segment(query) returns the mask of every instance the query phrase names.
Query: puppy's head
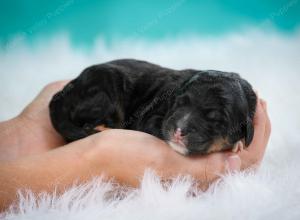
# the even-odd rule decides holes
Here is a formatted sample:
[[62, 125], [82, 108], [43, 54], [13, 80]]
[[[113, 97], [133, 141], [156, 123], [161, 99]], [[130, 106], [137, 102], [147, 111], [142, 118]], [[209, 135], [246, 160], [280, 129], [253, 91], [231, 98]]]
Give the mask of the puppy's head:
[[235, 73], [228, 73], [217, 71], [202, 71], [182, 84], [180, 89], [165, 118], [163, 124], [163, 135], [165, 140], [177, 151], [182, 154], [205, 154], [218, 151], [233, 149], [238, 143], [243, 143], [246, 147], [251, 143], [254, 132], [253, 124], [252, 122], [256, 107], [256, 95], [250, 84]]

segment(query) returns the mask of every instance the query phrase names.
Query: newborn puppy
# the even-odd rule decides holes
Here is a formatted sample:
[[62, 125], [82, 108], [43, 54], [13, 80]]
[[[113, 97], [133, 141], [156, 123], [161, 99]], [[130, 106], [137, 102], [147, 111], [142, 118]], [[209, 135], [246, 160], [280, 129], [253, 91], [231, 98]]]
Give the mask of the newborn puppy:
[[63, 90], [57, 93], [50, 102], [50, 115], [53, 126], [64, 138], [68, 142], [74, 141], [109, 128], [119, 128], [135, 130], [146, 132], [164, 140], [175, 150], [182, 154], [206, 154], [217, 151], [230, 150], [235, 151], [243, 146], [248, 146], [252, 140], [254, 132], [252, 121], [256, 107], [256, 96], [250, 84], [237, 74], [211, 70], [203, 71], [189, 69], [185, 70], [174, 70], [155, 65], [147, 62], [129, 59], [125, 59], [92, 66], [84, 70], [80, 75], [65, 86]]

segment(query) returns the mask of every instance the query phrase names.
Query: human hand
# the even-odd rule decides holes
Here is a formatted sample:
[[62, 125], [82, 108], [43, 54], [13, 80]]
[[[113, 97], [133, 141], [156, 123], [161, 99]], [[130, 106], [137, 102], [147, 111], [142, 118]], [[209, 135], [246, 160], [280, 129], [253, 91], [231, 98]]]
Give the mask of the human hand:
[[51, 83], [44, 87], [37, 97], [26, 107], [20, 115], [10, 120], [0, 123], [0, 135], [1, 139], [0, 144], [0, 160], [13, 159], [33, 154], [41, 153], [62, 145], [66, 143], [64, 141], [61, 137], [55, 130], [52, 125], [50, 119], [48, 106], [49, 102], [53, 95], [61, 89], [69, 81], [59, 81], [57, 82]]
[[59, 81], [51, 83], [45, 86], [35, 99], [27, 106], [19, 116], [20, 120], [25, 123], [27, 127], [31, 127], [31, 129], [34, 133], [34, 136], [37, 143], [36, 144], [40, 146], [45, 145], [50, 149], [56, 147], [63, 145], [65, 143], [61, 136], [56, 132], [52, 125], [50, 120], [49, 109], [48, 105], [53, 95], [63, 88], [69, 80], [65, 80], [63, 81]]
[[267, 114], [266, 105], [265, 101], [259, 99], [257, 105], [254, 121], [254, 137], [252, 142], [248, 148], [238, 153], [226, 152], [221, 152], [215, 153], [205, 156], [192, 156], [188, 157], [180, 155], [174, 151], [163, 141], [153, 136], [142, 132], [126, 130], [116, 129], [107, 130], [90, 137], [94, 146], [88, 154], [87, 158], [95, 168], [100, 167], [99, 163], [103, 164], [106, 158], [110, 158], [105, 165], [108, 176], [114, 176], [119, 182], [131, 185], [138, 186], [139, 179], [147, 168], [154, 169], [164, 180], [175, 176], [188, 174], [201, 181], [201, 186], [205, 188], [212, 182], [223, 174], [228, 171], [237, 171], [251, 167], [260, 163], [262, 159], [269, 139], [271, 128], [270, 121]]
[[259, 99], [257, 105], [256, 113], [255, 114], [253, 124], [254, 122], [254, 135], [253, 140], [248, 148], [245, 148], [241, 150], [238, 154], [241, 159], [241, 169], [245, 169], [249, 167], [250, 167], [254, 168], [259, 166], [262, 160], [269, 140], [271, 132], [271, 124], [267, 111], [267, 104], [265, 100], [261, 99]]

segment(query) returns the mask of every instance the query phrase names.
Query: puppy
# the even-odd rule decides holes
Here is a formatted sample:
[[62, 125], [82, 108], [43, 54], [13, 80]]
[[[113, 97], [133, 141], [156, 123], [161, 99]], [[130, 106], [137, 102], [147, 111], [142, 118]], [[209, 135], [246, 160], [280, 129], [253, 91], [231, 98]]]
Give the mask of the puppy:
[[217, 151], [230, 150], [235, 151], [243, 146], [247, 147], [251, 142], [254, 134], [253, 119], [256, 107], [256, 95], [250, 84], [235, 73], [231, 73], [211, 70], [206, 71], [189, 69], [183, 70], [175, 70], [163, 67], [143, 61], [128, 59], [122, 59], [88, 67], [80, 75], [65, 86], [63, 90], [57, 93], [50, 102], [50, 115], [53, 126], [64, 138], [68, 142], [74, 141], [104, 130], [108, 128], [117, 128], [128, 129], [146, 132], [164, 140], [176, 151], [184, 155], [193, 154], [206, 154]]

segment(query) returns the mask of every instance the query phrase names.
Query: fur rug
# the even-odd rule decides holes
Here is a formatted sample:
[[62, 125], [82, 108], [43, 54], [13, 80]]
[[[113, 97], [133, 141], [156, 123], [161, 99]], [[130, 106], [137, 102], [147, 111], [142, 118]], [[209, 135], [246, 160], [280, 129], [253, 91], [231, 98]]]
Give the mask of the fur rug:
[[300, 219], [300, 135], [300, 86], [300, 31], [288, 36], [273, 31], [268, 33], [258, 30], [251, 30], [238, 34], [232, 34], [218, 38], [188, 37], [157, 42], [136, 41], [132, 40], [115, 43], [108, 47], [100, 38], [91, 49], [74, 49], [65, 34], [51, 39], [39, 41], [35, 46], [28, 46], [21, 38], [16, 38], [0, 52], [1, 79], [0, 84], [0, 120], [5, 120], [19, 113], [44, 85], [55, 80], [75, 77], [85, 67], [91, 64], [107, 61], [113, 59], [129, 57], [146, 60], [166, 66], [177, 68], [217, 69], [238, 72], [252, 83], [262, 97], [267, 100], [272, 124], [272, 136], [261, 168], [255, 173], [250, 171], [225, 175], [205, 192], [195, 192], [197, 196], [188, 196], [192, 189], [192, 179], [188, 177], [179, 177], [167, 187], [161, 185], [158, 177], [151, 171], [146, 172], [139, 189], [122, 188], [112, 183], [103, 182], [100, 177], [84, 185], [72, 187], [62, 195], [41, 193], [40, 195], [33, 195], [28, 191], [19, 193], [19, 201], [16, 202], [15, 207], [0, 215], [0, 219], [57, 219], [111, 219], [209, 219]]

